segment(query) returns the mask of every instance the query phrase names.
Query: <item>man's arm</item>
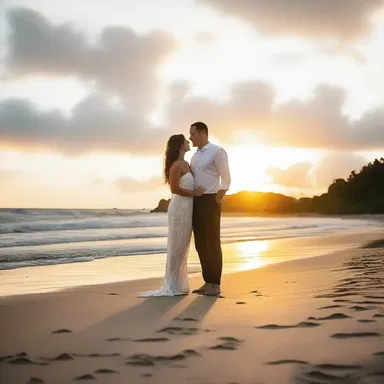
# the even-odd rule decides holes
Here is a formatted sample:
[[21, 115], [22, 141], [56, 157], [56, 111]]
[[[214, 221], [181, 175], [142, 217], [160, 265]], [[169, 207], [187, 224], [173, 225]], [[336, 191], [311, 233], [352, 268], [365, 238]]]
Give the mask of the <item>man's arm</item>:
[[214, 162], [218, 170], [221, 180], [220, 186], [216, 196], [216, 200], [219, 204], [230, 187], [231, 181], [231, 177], [229, 168], [228, 157], [226, 151], [222, 148], [215, 154]]

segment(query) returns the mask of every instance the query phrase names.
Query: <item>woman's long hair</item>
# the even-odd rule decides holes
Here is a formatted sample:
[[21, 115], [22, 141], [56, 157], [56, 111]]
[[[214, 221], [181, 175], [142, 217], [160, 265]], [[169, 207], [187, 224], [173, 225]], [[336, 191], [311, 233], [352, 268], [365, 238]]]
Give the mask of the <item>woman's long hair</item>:
[[185, 139], [184, 135], [182, 134], [178, 134], [176, 135], [172, 135], [168, 140], [166, 149], [165, 154], [164, 175], [164, 179], [165, 183], [169, 184], [170, 169], [174, 162], [178, 159], [181, 147], [184, 145]]

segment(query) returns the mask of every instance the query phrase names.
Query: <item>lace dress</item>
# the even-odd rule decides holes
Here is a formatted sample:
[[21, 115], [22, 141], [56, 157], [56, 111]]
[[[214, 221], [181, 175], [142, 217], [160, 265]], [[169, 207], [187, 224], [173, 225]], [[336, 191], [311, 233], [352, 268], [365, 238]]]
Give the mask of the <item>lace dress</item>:
[[[171, 201], [168, 208], [168, 224], [167, 255], [164, 284], [159, 290], [149, 291], [140, 293], [138, 297], [167, 296], [174, 296], [188, 294], [189, 290], [187, 267], [187, 258], [189, 250], [192, 232], [193, 197], [186, 197], [178, 195], [172, 195]], [[194, 179], [192, 174], [189, 172], [181, 176], [179, 185], [182, 189], [194, 190]]]

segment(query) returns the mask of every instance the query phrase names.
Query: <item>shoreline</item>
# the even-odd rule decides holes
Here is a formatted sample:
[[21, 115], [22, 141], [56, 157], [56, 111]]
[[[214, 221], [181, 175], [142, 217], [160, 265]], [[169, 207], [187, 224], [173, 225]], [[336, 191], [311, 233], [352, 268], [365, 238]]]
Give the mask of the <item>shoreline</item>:
[[[122, 256], [102, 258], [90, 261], [18, 268], [0, 271], [0, 300], [8, 297], [26, 295], [37, 295], [41, 293], [52, 293], [90, 286], [135, 282], [157, 279], [160, 286], [163, 276], [162, 271], [165, 266], [166, 254], [162, 253], [157, 254]], [[361, 230], [345, 230], [336, 233], [312, 236], [267, 238], [223, 243], [224, 265], [223, 275], [231, 274], [262, 267], [293, 261], [292, 257], [296, 257], [296, 251], [300, 258], [307, 258], [316, 257], [348, 247], [355, 247], [362, 242], [357, 237], [362, 236], [367, 239], [376, 238], [376, 234], [382, 233], [381, 227]], [[193, 278], [201, 273], [197, 254], [192, 243], [189, 258], [189, 277]], [[162, 264], [161, 272], [150, 271], [153, 264], [157, 265]], [[236, 253], [243, 253], [242, 265], [236, 259]], [[230, 258], [224, 256], [230, 254]]]

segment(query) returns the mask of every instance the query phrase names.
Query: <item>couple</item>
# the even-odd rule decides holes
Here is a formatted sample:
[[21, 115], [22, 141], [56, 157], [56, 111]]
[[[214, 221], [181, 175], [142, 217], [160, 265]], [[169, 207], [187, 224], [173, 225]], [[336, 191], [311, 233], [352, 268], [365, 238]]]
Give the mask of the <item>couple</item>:
[[190, 166], [184, 159], [185, 153], [190, 150], [189, 143], [182, 134], [171, 136], [167, 143], [164, 174], [165, 180], [170, 186], [172, 197], [168, 210], [168, 234], [166, 267], [164, 284], [159, 290], [143, 292], [138, 297], [167, 296], [185, 295], [189, 293], [189, 287], [187, 269], [187, 259], [192, 233], [194, 232], [195, 246], [198, 253], [202, 269], [202, 273], [205, 284], [193, 292], [209, 296], [216, 296], [221, 293], [222, 255], [220, 236], [221, 201], [230, 186], [231, 179], [226, 151], [222, 148], [209, 142], [207, 125], [201, 122], [196, 122], [190, 126], [190, 141], [199, 150], [193, 155]]

